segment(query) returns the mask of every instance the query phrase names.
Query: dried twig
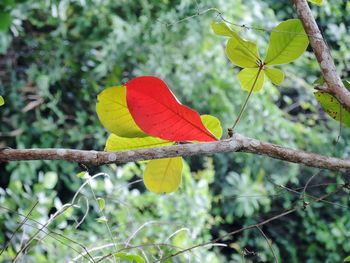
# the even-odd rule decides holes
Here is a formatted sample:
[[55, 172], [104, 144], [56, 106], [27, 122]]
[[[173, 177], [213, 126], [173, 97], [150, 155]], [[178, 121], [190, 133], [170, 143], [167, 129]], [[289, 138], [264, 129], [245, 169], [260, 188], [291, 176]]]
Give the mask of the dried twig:
[[267, 156], [272, 158], [294, 163], [303, 164], [307, 166], [339, 171], [350, 170], [350, 160], [341, 159], [304, 151], [291, 149], [286, 147], [261, 141], [235, 133], [231, 139], [223, 140], [214, 142], [185, 144], [155, 148], [115, 152], [89, 151], [69, 149], [4, 149], [0, 151], [0, 162], [31, 160], [61, 160], [98, 166], [106, 164], [115, 163], [119, 164], [128, 162], [180, 156], [207, 155], [226, 152], [244, 152]]

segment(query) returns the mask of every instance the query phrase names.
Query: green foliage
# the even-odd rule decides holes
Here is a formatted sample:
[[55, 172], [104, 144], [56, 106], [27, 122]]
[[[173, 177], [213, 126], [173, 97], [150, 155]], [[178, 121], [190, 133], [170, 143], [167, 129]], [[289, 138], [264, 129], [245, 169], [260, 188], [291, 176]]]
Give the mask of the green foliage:
[[4, 31], [6, 32], [9, 28], [11, 24], [12, 20], [12, 18], [10, 14], [8, 13], [0, 12], [0, 31]]
[[[238, 71], [227, 62], [221, 39], [210, 34], [207, 26], [216, 15], [208, 14], [166, 27], [162, 22], [172, 23], [197, 12], [195, 1], [99, 1], [45, 1], [29, 0], [16, 4], [11, 12], [13, 19], [10, 32], [0, 32], [1, 71], [0, 92], [6, 98], [6, 107], [1, 108], [0, 148], [58, 147], [103, 150], [107, 136], [95, 113], [95, 97], [105, 87], [118, 85], [138, 75], [157, 75], [166, 80], [183, 103], [201, 112], [218, 116], [224, 129], [231, 126], [241, 104], [241, 88], [237, 79]], [[187, 247], [272, 216], [299, 201], [299, 196], [279, 189], [273, 183], [294, 188], [302, 187], [315, 170], [262, 157], [239, 153], [214, 155], [213, 159], [202, 157], [186, 158], [193, 172], [185, 164], [180, 189], [171, 195], [157, 195], [146, 190], [141, 182], [137, 182], [144, 170], [144, 164], [91, 168], [91, 173], [105, 171], [111, 176], [90, 181], [96, 197], [105, 199], [104, 214], [117, 242], [124, 243], [144, 223], [157, 221], [144, 226], [131, 241], [130, 245], [140, 245], [163, 242], [178, 230], [184, 229], [167, 240], [171, 245]], [[295, 148], [348, 158], [347, 146], [348, 129], [342, 129], [342, 138], [335, 148], [332, 142], [338, 138], [339, 124], [323, 117], [310, 85], [320, 74], [318, 65], [311, 53], [307, 52], [294, 63], [283, 67], [286, 77], [280, 90], [266, 82], [258, 97], [252, 97], [246, 113], [236, 130], [249, 136]], [[21, 240], [28, 240], [41, 226], [34, 221], [46, 222], [52, 214], [72, 199], [74, 194], [86, 180], [87, 173], [77, 174], [80, 169], [77, 165], [64, 162], [35, 162], [0, 163], [0, 205], [11, 210], [0, 209], [0, 244], [4, 244], [23, 220], [17, 213], [28, 214], [36, 199], [40, 200], [27, 224], [20, 229], [8, 248], [0, 257], [1, 262], [11, 261], [21, 245]], [[350, 226], [349, 210], [340, 206], [349, 206], [349, 198], [345, 193], [326, 200], [337, 204], [322, 203], [268, 225], [264, 230], [281, 262], [340, 262], [350, 254], [348, 239]], [[49, 229], [80, 243], [91, 250], [112, 243], [104, 223], [98, 223], [96, 219], [101, 218], [99, 198], [97, 202], [87, 184], [77, 200], [77, 207], [68, 209], [52, 222]], [[350, 36], [348, 32], [350, 5], [342, 0], [324, 1], [323, 7], [314, 9], [319, 24], [323, 29], [337, 66], [344, 78], [348, 78]], [[174, 258], [178, 262], [241, 262], [244, 249], [254, 250], [258, 254], [244, 257], [245, 262], [274, 262], [271, 252], [265, 240], [258, 231], [252, 230], [234, 236], [226, 248], [198, 248], [193, 253]], [[227, 19], [243, 24], [265, 28], [296, 15], [293, 7], [285, 1], [232, 0], [220, 2], [220, 8]], [[22, 258], [23, 262], [64, 262], [79, 255], [71, 246], [83, 254], [83, 248], [59, 236], [42, 234], [43, 240], [33, 244]], [[267, 41], [269, 33], [235, 28], [242, 38], [256, 41], [262, 48]], [[323, 172], [311, 184], [342, 183], [333, 172]], [[56, 171], [58, 180], [53, 189], [45, 188], [39, 178], [52, 171]], [[142, 247], [150, 259], [161, 257], [159, 248]], [[321, 196], [332, 188], [308, 188], [309, 195]], [[201, 10], [218, 5], [217, 1], [197, 1]], [[94, 251], [94, 256], [118, 253], [113, 248]], [[178, 250], [161, 247], [164, 257]], [[76, 224], [85, 214], [88, 206], [89, 214], [77, 229]], [[142, 255], [140, 250], [124, 251], [129, 255]], [[90, 260], [84, 257], [80, 261]]]
[[0, 97], [0, 106], [3, 106], [5, 103], [4, 99], [1, 95]]
[[258, 211], [268, 208], [271, 202], [267, 196], [267, 191], [263, 183], [261, 173], [259, 180], [253, 180], [251, 176], [247, 170], [246, 172], [240, 175], [234, 172], [227, 175], [226, 182], [229, 186], [222, 192], [223, 196], [227, 199], [233, 199], [233, 205], [234, 209], [232, 211], [228, 211], [226, 220], [232, 223], [234, 218], [249, 217]]
[[145, 262], [143, 258], [141, 256], [134, 254], [129, 254], [122, 252], [120, 252], [113, 255], [118, 259], [126, 260], [127, 262], [136, 263], [143, 263]]
[[0, 2], [0, 34], [1, 32], [1, 31], [6, 32], [8, 31], [12, 23], [13, 19], [12, 15], [11, 14], [11, 10], [15, 7], [16, 3], [16, 2], [20, 2], [22, 1], [10, 0], [4, 0]]

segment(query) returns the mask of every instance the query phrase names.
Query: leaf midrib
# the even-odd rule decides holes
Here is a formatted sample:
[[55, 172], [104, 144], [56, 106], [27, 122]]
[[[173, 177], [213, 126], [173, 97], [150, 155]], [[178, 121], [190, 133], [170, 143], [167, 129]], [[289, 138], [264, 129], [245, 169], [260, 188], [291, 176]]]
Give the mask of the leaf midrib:
[[[298, 36], [295, 34], [293, 34], [291, 41], [289, 41], [288, 45], [284, 46], [286, 47], [279, 52], [278, 53], [277, 55], [268, 62], [264, 62], [266, 61], [263, 62], [267, 65], [271, 65], [270, 63], [281, 55], [281, 53], [285, 50], [287, 46], [289, 46], [289, 44]], [[300, 32], [301, 31], [297, 32], [300, 33]]]
[[[165, 104], [161, 101], [159, 101], [155, 99], [151, 96], [147, 94], [143, 93], [139, 91], [136, 92], [140, 93], [149, 98], [157, 103], [161, 104], [164, 107], [171, 111], [176, 115], [180, 117], [180, 118], [184, 120], [192, 126], [204, 133], [215, 140], [216, 141], [217, 141], [216, 137], [209, 131], [208, 131], [206, 127], [204, 131], [201, 127], [199, 127], [197, 126], [182, 116], [176, 111], [171, 108], [166, 104]], [[186, 106], [182, 104], [177, 102], [176, 99], [175, 98], [175, 103], [176, 101], [180, 106], [185, 107], [187, 107]], [[200, 119], [202, 123], [203, 123], [201, 119]], [[204, 124], [203, 125], [205, 128]]]

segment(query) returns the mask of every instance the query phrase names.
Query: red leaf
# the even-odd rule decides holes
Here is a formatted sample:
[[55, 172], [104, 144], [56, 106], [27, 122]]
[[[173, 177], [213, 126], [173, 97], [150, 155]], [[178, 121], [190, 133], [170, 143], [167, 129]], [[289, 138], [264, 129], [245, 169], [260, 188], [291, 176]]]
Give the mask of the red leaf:
[[142, 76], [133, 79], [126, 83], [127, 91], [127, 103], [129, 110], [137, 125], [147, 134], [158, 137], [165, 140], [180, 141], [213, 141], [218, 140], [206, 128], [202, 122], [199, 114], [190, 108], [181, 104], [163, 81], [157, 77], [147, 76]]

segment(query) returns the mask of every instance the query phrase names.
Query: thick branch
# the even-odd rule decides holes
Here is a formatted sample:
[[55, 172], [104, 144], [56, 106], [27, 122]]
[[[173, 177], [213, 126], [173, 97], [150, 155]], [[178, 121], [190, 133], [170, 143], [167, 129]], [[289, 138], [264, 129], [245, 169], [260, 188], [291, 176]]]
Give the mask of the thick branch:
[[310, 44], [314, 51], [316, 57], [321, 69], [323, 76], [328, 87], [327, 91], [336, 97], [339, 102], [350, 112], [350, 93], [345, 87], [340, 78], [339, 74], [337, 73], [333, 58], [332, 58], [330, 50], [325, 41], [319, 29], [306, 0], [293, 0], [295, 6], [299, 17], [303, 24], [305, 31], [309, 35]]
[[244, 152], [263, 155], [289, 162], [303, 164], [312, 167], [322, 168], [339, 171], [350, 170], [350, 160], [345, 160], [293, 149], [257, 140], [235, 133], [231, 139], [214, 142], [202, 143], [184, 144], [172, 146], [115, 152], [90, 151], [67, 149], [4, 149], [0, 151], [0, 162], [31, 160], [63, 160], [97, 166], [111, 163], [115, 163], [119, 164], [134, 161], [147, 160], [161, 158], [180, 156], [186, 156], [221, 153], [226, 152]]

